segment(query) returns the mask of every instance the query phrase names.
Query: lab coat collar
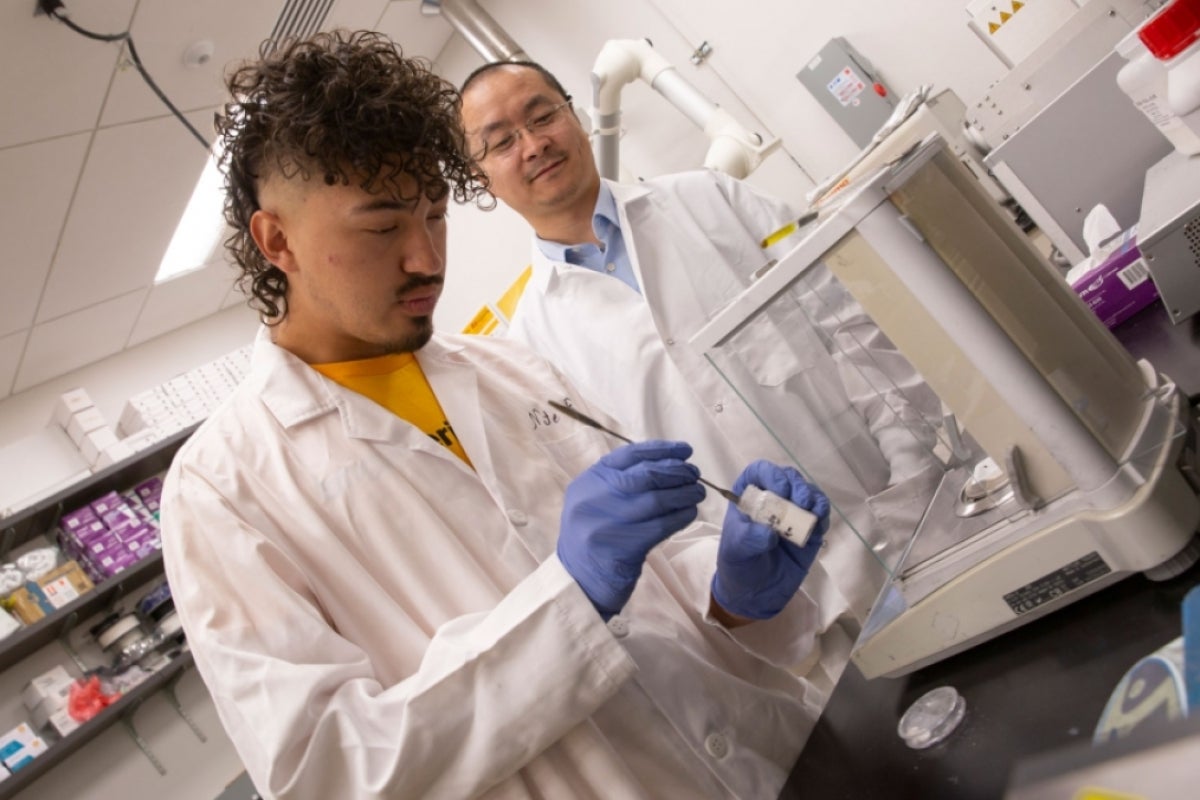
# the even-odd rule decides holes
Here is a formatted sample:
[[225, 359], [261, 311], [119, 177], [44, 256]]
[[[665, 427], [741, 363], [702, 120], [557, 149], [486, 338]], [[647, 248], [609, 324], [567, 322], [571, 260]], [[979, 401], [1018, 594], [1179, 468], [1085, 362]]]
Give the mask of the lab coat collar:
[[[263, 404], [284, 428], [291, 428], [335, 411], [340, 415], [345, 433], [350, 438], [380, 441], [394, 441], [410, 433], [415, 433], [414, 442], [427, 443], [428, 437], [406, 422], [384, 410], [367, 398], [344, 388], [319, 373], [294, 355], [271, 341], [269, 329], [265, 327], [257, 334], [252, 357], [252, 388], [256, 388]], [[446, 342], [436, 335], [417, 355], [418, 361], [427, 372], [440, 372], [442, 366], [452, 366], [462, 345], [451, 340]], [[430, 449], [437, 452], [441, 446], [433, 445]]]
[[623, 205], [650, 194], [650, 188], [643, 183], [629, 184], [624, 184], [605, 179], [604, 182], [608, 187], [612, 195], [618, 210], [618, 212]]
[[[535, 289], [543, 295], [554, 289], [562, 270], [584, 269], [546, 255], [542, 249], [538, 237], [534, 233], [533, 240], [533, 248], [532, 273], [527, 286]], [[616, 221], [626, 238], [626, 249], [630, 249], [625, 208], [627, 204], [650, 194], [650, 189], [642, 184], [623, 184], [603, 178], [602, 183], [607, 189], [612, 201], [611, 207], [606, 205], [607, 217], [615, 211]], [[635, 262], [634, 267], [636, 275], [639, 271]]]

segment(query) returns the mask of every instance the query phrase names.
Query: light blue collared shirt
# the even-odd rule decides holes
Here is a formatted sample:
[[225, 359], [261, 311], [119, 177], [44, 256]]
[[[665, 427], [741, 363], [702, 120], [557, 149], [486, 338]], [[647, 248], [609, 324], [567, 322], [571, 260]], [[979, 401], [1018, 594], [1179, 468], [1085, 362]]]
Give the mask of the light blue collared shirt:
[[602, 180], [593, 217], [593, 228], [601, 246], [590, 243], [566, 245], [536, 237], [537, 247], [548, 259], [584, 267], [603, 274], [610, 274], [622, 281], [640, 294], [640, 290], [623, 240], [615, 200], [609, 187]]

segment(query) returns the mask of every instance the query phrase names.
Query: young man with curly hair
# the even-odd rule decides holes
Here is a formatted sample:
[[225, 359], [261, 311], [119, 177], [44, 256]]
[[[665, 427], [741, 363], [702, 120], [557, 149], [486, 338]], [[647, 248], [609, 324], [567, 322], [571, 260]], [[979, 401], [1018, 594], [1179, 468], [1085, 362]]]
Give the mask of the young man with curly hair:
[[227, 179], [226, 219], [235, 231], [228, 244], [263, 320], [249, 377], [180, 450], [166, 479], [162, 511], [165, 566], [198, 669], [250, 774], [263, 796], [298, 798], [755, 798], [775, 796], [797, 752], [811, 708], [787, 665], [807, 658], [816, 611], [801, 585], [827, 526], [828, 501], [795, 472], [760, 461], [746, 468], [734, 490], [754, 482], [811, 509], [820, 520], [808, 545], [797, 548], [730, 507], [722, 526], [694, 524], [704, 492], [684, 442], [646, 441], [617, 448], [602, 434], [555, 412], [548, 400], [592, 410], [552, 367], [516, 343], [433, 333], [430, 319], [443, 284], [447, 198], [468, 199], [484, 184], [465, 152], [453, 88], [379, 34], [336, 32], [286, 44], [230, 75], [231, 100], [219, 120]]

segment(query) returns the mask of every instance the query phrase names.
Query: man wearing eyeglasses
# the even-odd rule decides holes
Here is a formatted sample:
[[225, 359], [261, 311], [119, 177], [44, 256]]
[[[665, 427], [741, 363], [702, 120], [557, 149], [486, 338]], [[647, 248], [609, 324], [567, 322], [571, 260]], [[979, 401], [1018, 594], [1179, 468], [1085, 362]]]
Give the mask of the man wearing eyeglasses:
[[[631, 435], [677, 437], [694, 445], [694, 461], [712, 480], [727, 480], [748, 457], [787, 462], [797, 457], [838, 509], [824, 549], [806, 585], [822, 610], [822, 658], [805, 675], [820, 690], [829, 691], [847, 662], [849, 646], [887, 575], [858, 536], [876, 545], [895, 531], [911, 531], [914, 511], [932, 489], [928, 427], [912, 408], [862, 392], [867, 405], [855, 405], [844, 383], [896, 356], [885, 347], [852, 367], [828, 352], [878, 335], [856, 306], [828, 276], [812, 291], [807, 314], [819, 321], [804, 352], [787, 348], [778, 330], [810, 330], [804, 320], [757, 319], [762, 330], [740, 338], [737, 360], [754, 395], [739, 396], [687, 339], [749, 282], [751, 273], [766, 263], [761, 240], [797, 216], [785, 205], [718, 171], [692, 171], [626, 184], [600, 179], [587, 133], [571, 110], [569, 94], [555, 77], [535, 62], [490, 63], [474, 71], [462, 85], [462, 117], [472, 155], [489, 178], [491, 193], [524, 217], [534, 230], [533, 270], [506, 334], [532, 346], [560, 368]], [[788, 430], [767, 431], [747, 405], [790, 422]], [[846, 305], [835, 310], [823, 301], [833, 296]]]

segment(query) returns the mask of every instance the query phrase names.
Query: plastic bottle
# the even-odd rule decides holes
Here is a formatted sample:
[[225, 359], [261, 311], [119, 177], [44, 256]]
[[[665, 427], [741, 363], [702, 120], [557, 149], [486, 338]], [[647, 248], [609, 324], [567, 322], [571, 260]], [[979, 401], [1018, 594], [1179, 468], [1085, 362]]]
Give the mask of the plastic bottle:
[[[1139, 28], [1138, 37], [1148, 50], [1165, 67], [1167, 74], [1167, 94], [1168, 104], [1173, 112], [1196, 136], [1200, 136], [1200, 0], [1174, 0]], [[1200, 149], [1178, 149], [1188, 155], [1196, 154]]]
[[1136, 106], [1180, 152], [1190, 155], [1200, 152], [1200, 135], [1190, 129], [1173, 111], [1168, 101], [1168, 73], [1165, 65], [1156, 58], [1146, 47], [1139, 36], [1139, 30], [1129, 34], [1116, 45], [1116, 50], [1128, 63], [1122, 67], [1117, 76], [1117, 84], [1131, 99]]

